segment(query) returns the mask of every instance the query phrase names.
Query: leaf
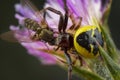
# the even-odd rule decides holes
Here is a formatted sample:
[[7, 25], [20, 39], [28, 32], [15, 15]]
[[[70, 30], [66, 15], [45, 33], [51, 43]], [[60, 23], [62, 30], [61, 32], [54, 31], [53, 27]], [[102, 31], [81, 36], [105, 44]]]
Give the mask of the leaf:
[[104, 12], [102, 18], [102, 22], [104, 23], [101, 23], [106, 25], [108, 23], [108, 19], [111, 9], [112, 0], [109, 0], [109, 2], [107, 6], [105, 11]]
[[81, 68], [73, 67], [73, 71], [75, 71], [75, 74], [76, 72], [79, 77], [81, 76], [87, 80], [105, 80], [96, 74], [85, 69]]
[[102, 77], [106, 80], [114, 80], [109, 70], [106, 65], [100, 57], [95, 58], [97, 59], [93, 59], [90, 65], [90, 69], [91, 68], [93, 72], [97, 73], [98, 75]]
[[101, 26], [102, 33], [103, 33], [106, 44], [107, 49], [108, 53], [108, 54], [113, 60], [118, 61], [119, 57], [118, 52], [117, 54], [117, 49], [114, 42], [111, 37], [108, 31], [105, 26]]
[[115, 80], [119, 80], [120, 78], [120, 67], [108, 54], [100, 45], [99, 47], [100, 53], [106, 64], [114, 79]]

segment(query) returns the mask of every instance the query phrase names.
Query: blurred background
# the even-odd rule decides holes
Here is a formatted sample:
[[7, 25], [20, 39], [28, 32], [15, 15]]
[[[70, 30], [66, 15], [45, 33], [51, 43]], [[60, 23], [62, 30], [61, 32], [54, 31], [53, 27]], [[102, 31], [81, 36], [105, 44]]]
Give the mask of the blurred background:
[[[53, 65], [54, 66], [41, 65], [40, 61], [38, 60], [34, 57], [28, 54], [25, 48], [23, 48], [20, 44], [16, 43], [11, 43], [4, 41], [0, 39], [0, 80], [67, 80], [67, 72], [60, 68], [60, 67]], [[2, 0], [0, 3], [0, 33], [2, 33], [8, 31], [9, 31], [9, 26], [12, 24], [17, 25], [17, 21], [14, 17], [14, 13], [15, 13], [14, 9], [14, 5], [15, 3], [19, 3], [19, 0]], [[120, 49], [120, 0], [113, 0], [111, 12], [109, 17], [109, 21], [108, 23], [110, 27], [110, 29], [113, 39], [115, 42], [116, 46]], [[37, 7], [42, 8], [42, 4], [43, 5], [45, 0], [35, 0], [34, 3]], [[78, 80], [75, 76], [73, 80]]]

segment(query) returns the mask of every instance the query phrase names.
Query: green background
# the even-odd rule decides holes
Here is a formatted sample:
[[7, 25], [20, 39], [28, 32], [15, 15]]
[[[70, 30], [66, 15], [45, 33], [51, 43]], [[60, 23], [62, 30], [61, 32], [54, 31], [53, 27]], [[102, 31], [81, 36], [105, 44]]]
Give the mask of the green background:
[[[16, 43], [12, 43], [6, 42], [0, 39], [0, 80], [67, 80], [67, 72], [57, 66], [53, 66], [41, 65], [40, 61], [36, 59], [36, 58], [32, 56], [27, 53], [26, 49], [23, 48], [20, 44]], [[0, 33], [1, 33], [5, 32], [9, 30], [9, 25], [13, 24], [17, 25], [17, 21], [14, 17], [14, 4], [19, 2], [19, 0], [1, 0], [0, 3]], [[120, 48], [120, 14], [120, 0], [114, 0], [112, 6], [112, 8], [109, 19], [109, 23], [112, 36], [118, 48]], [[37, 7], [41, 8], [44, 2], [44, 0], [35, 0], [34, 2]], [[73, 80], [79, 80], [75, 76]]]

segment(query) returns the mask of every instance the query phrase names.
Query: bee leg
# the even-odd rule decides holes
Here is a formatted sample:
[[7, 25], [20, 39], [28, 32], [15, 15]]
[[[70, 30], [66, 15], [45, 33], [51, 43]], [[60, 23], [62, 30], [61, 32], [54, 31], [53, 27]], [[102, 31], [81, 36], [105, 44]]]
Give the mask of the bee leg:
[[[34, 35], [33, 36], [28, 28], [27, 31], [27, 36], [30, 36], [31, 38], [32, 40], [32, 38]], [[27, 26], [27, 25], [26, 24], [26, 26]]]
[[35, 40], [35, 39], [37, 35], [35, 34], [31, 36], [30, 35], [30, 39]]
[[67, 50], [64, 50], [65, 55], [68, 65], [68, 80], [71, 80], [72, 74], [72, 63], [70, 55], [67, 53]]
[[53, 49], [56, 51], [61, 47], [57, 46], [58, 47]]
[[37, 41], [41, 39], [39, 38], [37, 33], [34, 34], [34, 35], [30, 37], [33, 41]]

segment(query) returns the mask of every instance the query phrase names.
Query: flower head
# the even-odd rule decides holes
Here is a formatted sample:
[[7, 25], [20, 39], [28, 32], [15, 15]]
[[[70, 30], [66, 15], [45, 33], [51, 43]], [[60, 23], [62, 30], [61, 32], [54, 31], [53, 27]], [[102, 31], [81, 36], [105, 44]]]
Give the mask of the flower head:
[[[67, 5], [69, 9], [69, 12], [74, 15], [74, 16], [77, 21], [78, 17], [82, 17], [83, 19], [82, 18], [82, 23], [83, 27], [85, 25], [93, 25], [92, 21], [92, 17], [96, 17], [96, 18], [100, 23], [102, 16], [103, 18], [103, 15], [107, 8], [110, 1], [111, 0], [104, 0], [106, 1], [100, 0], [67, 0]], [[56, 58], [55, 57], [50, 55], [45, 52], [40, 51], [40, 49], [46, 49], [47, 47], [47, 46], [51, 49], [53, 49], [54, 48], [49, 45], [45, 43], [40, 41], [28, 43], [23, 41], [20, 41], [21, 45], [22, 45], [27, 49], [30, 54], [35, 56], [40, 59], [43, 59], [40, 61], [43, 61], [47, 63], [47, 62], [54, 63], [56, 62]], [[30, 18], [39, 22], [40, 22], [42, 18], [37, 16], [36, 17], [36, 12], [34, 8], [31, 8], [31, 6], [27, 6], [22, 4], [16, 4], [15, 6], [15, 10], [17, 13], [15, 14], [15, 18], [17, 18], [19, 22], [20, 25], [24, 26], [24, 19], [26, 18]], [[64, 14], [65, 12], [63, 6], [64, 5], [62, 1], [63, 0], [47, 0], [46, 4], [45, 2], [45, 7], [43, 8], [50, 7], [51, 7], [57, 10], [58, 10]], [[31, 40], [29, 35], [28, 30], [20, 30], [20, 27], [18, 26], [10, 26], [10, 29], [14, 31], [16, 31], [15, 34], [15, 35], [18, 40], [22, 39]], [[56, 29], [58, 28], [59, 16], [54, 13], [50, 12], [48, 12], [49, 16], [46, 17], [46, 19], [48, 23], [49, 27], [54, 28], [52, 29]], [[71, 20], [69, 19], [68, 23], [68, 27], [70, 27], [72, 24]]]
[[[65, 58], [63, 57], [63, 53], [60, 49], [58, 52], [54, 51], [54, 47], [56, 47], [57, 46], [52, 46], [49, 44], [39, 40], [34, 42], [31, 38], [29, 33], [33, 34], [36, 32], [31, 30], [29, 31], [27, 27], [24, 26], [24, 21], [27, 17], [28, 18], [32, 19], [39, 23], [44, 19], [42, 15], [42, 13], [38, 12], [40, 10], [37, 10], [33, 5], [31, 8], [31, 4], [29, 1], [25, 0], [26, 5], [21, 4], [17, 4], [15, 5], [15, 9], [17, 13], [15, 14], [15, 18], [17, 18], [19, 23], [19, 26], [10, 26], [11, 31], [15, 31], [15, 36], [21, 44], [23, 46], [28, 50], [28, 53], [36, 57], [41, 60], [44, 64], [54, 64], [58, 62], [57, 58], [58, 59], [63, 60], [64, 62]], [[111, 0], [67, 0], [66, 4], [68, 8], [68, 15], [71, 15], [71, 13], [74, 17], [74, 21], [77, 22], [80, 16], [81, 18], [82, 16], [82, 21], [81, 26], [82, 26], [90, 25], [99, 26], [98, 24], [104, 25], [103, 24], [106, 19], [107, 13], [109, 10], [111, 2]], [[106, 67], [106, 64], [104, 64], [104, 61], [100, 61], [101, 59], [100, 57], [99, 59], [95, 60], [97, 59], [91, 60], [92, 61], [85, 60], [89, 66], [84, 65], [83, 69], [81, 68], [78, 69], [78, 65], [77, 67], [73, 67], [76, 72], [89, 80], [102, 80], [105, 79], [112, 80], [114, 76], [112, 77], [111, 78], [112, 70], [110, 74], [109, 69], [111, 66], [111, 64], [110, 63], [110, 67]], [[51, 30], [59, 32], [58, 31], [59, 18], [59, 15], [49, 11], [47, 11], [46, 20], [47, 24]], [[63, 0], [47, 0], [46, 4], [45, 2], [44, 8], [51, 7], [59, 11], [64, 15], [65, 13]], [[68, 21], [67, 30], [73, 24], [69, 17]], [[115, 64], [116, 66], [112, 66], [112, 67], [116, 72], [115, 67], [116, 67], [120, 70], [120, 68]], [[108, 61], [112, 59], [110, 58], [108, 59], [107, 60], [105, 56], [106, 62], [110, 62]], [[24, 29], [21, 29], [20, 26], [25, 27]], [[41, 14], [36, 16], [37, 12]], [[112, 53], [113, 52], [108, 50], [108, 52]], [[95, 21], [96, 19], [97, 23], [96, 25]], [[102, 50], [100, 47], [102, 54], [103, 54]], [[27, 42], [23, 42], [26, 41], [27, 39]], [[109, 40], [105, 40], [108, 41], [109, 43]], [[108, 44], [107, 41], [106, 44]], [[113, 63], [115, 62], [113, 61], [112, 61]], [[100, 77], [98, 76], [99, 74], [100, 76]], [[97, 76], [96, 74], [97, 72]], [[119, 77], [118, 75], [117, 77]], [[116, 78], [115, 80], [117, 80]], [[51, 53], [53, 54], [50, 54]], [[94, 76], [94, 79], [93, 78]]]
[[[40, 41], [33, 41], [31, 38], [32, 35], [30, 34], [35, 33], [34, 31], [30, 31], [25, 27], [24, 26], [24, 22], [25, 18], [30, 18], [39, 22], [40, 22], [42, 18], [41, 18], [37, 16], [36, 17], [36, 13], [35, 9], [31, 8], [30, 5], [31, 3], [27, 5], [19, 4], [17, 4], [15, 5], [15, 9], [17, 13], [15, 14], [15, 18], [17, 18], [19, 23], [19, 26], [15, 26], [11, 25], [10, 28], [10, 29], [16, 33], [14, 34], [15, 36], [21, 44], [23, 46], [27, 49], [29, 54], [34, 56], [38, 58], [43, 64], [55, 64], [56, 62], [56, 58], [50, 54], [48, 54], [45, 52], [38, 50], [41, 49], [52, 49], [52, 46], [51, 46], [44, 42]], [[22, 29], [20, 28], [21, 26], [22, 28]], [[26, 2], [25, 4], [27, 4]]]

